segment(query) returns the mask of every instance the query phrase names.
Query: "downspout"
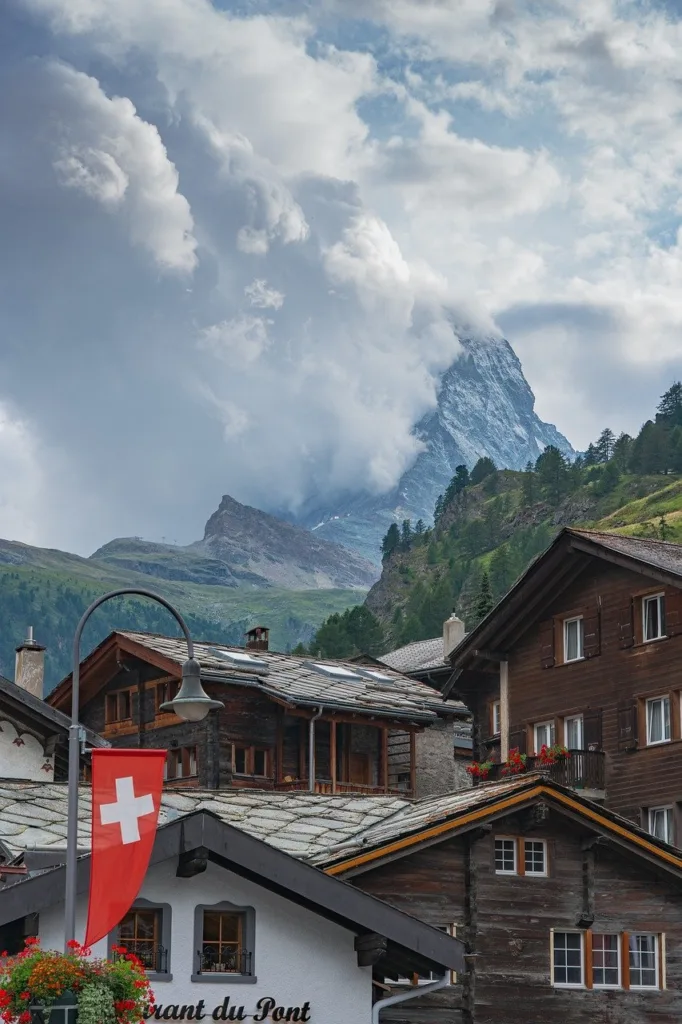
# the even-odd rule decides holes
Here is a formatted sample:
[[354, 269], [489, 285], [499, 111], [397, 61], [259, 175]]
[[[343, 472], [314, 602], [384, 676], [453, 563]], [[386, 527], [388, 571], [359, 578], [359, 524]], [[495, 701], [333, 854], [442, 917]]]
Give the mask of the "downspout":
[[320, 718], [324, 711], [324, 707], [320, 706], [317, 713], [309, 720], [309, 789], [310, 793], [315, 793], [315, 777], [316, 773], [315, 756], [315, 722]]
[[426, 995], [444, 988], [450, 985], [449, 977], [445, 977], [439, 981], [425, 986], [416, 986], [410, 991], [384, 998], [378, 1001], [373, 1005], [372, 1012], [372, 1024], [379, 1024], [379, 1017], [382, 1010], [390, 1006]]

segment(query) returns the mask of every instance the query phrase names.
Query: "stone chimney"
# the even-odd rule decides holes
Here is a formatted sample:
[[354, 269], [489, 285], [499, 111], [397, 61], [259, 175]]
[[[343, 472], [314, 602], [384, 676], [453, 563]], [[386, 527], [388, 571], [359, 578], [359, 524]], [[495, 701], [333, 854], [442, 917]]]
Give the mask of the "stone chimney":
[[246, 632], [246, 648], [251, 650], [264, 651], [268, 651], [269, 647], [269, 629], [262, 626], [257, 626]]
[[443, 629], [443, 652], [444, 660], [447, 660], [449, 656], [455, 648], [463, 639], [465, 635], [465, 625], [463, 621], [457, 617], [454, 608], [451, 616], [444, 622]]
[[16, 649], [15, 676], [15, 683], [22, 688], [40, 699], [44, 697], [44, 671], [45, 647], [38, 644], [33, 638], [33, 627], [28, 627], [26, 639]]

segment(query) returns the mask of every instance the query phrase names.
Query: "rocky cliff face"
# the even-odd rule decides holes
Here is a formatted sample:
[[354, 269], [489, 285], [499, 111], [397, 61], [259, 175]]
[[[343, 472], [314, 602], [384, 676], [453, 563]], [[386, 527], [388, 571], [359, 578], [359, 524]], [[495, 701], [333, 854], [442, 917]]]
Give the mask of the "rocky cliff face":
[[377, 576], [374, 565], [359, 555], [305, 529], [280, 520], [249, 506], [242, 505], [226, 494], [217, 510], [207, 521], [203, 540], [183, 550], [198, 557], [228, 564], [233, 574], [242, 575], [246, 573], [257, 576], [277, 587], [300, 590], [304, 589], [369, 588]]
[[423, 450], [392, 491], [379, 497], [366, 494], [345, 497], [333, 504], [310, 502], [299, 520], [318, 536], [354, 548], [376, 564], [380, 562], [380, 542], [390, 523], [408, 518], [431, 523], [436, 499], [445, 490], [458, 464], [466, 463], [470, 469], [481, 456], [490, 456], [499, 468], [522, 469], [529, 460], [535, 461], [546, 445], [554, 445], [571, 457], [574, 453], [570, 444], [553, 425], [542, 422], [534, 411], [534, 395], [524, 376], [520, 362], [508, 342], [500, 338], [472, 337], [462, 337], [463, 354], [443, 376], [437, 408], [416, 425], [415, 432], [425, 445]]

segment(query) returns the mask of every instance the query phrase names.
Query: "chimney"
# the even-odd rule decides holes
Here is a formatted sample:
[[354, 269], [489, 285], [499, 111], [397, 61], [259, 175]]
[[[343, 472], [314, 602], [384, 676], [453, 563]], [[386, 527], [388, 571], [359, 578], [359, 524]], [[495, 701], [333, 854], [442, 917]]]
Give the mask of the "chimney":
[[43, 700], [45, 647], [38, 644], [33, 638], [33, 627], [28, 627], [26, 640], [16, 648], [15, 681], [16, 685]]
[[268, 651], [269, 647], [269, 629], [262, 626], [257, 626], [246, 632], [246, 648], [251, 650]]
[[463, 639], [465, 635], [465, 625], [463, 621], [457, 617], [454, 608], [451, 616], [443, 623], [443, 657], [446, 662], [450, 655]]

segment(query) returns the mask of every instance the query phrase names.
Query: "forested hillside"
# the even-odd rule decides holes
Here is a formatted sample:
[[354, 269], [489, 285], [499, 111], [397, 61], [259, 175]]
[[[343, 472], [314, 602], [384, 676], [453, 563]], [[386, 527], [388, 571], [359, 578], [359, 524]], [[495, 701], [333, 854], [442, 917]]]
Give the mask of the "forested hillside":
[[[646, 422], [635, 438], [605, 428], [597, 440], [572, 462], [553, 446], [548, 446], [536, 461], [520, 472], [497, 468], [489, 458], [481, 458], [471, 470], [459, 465], [448, 487], [436, 502], [433, 527], [421, 521], [392, 524], [382, 541], [382, 577], [370, 591], [363, 608], [363, 633], [352, 627], [359, 611], [332, 616], [323, 623], [309, 649], [318, 655], [339, 657], [363, 652], [377, 654], [409, 642], [438, 635], [453, 606], [471, 629], [502, 596], [535, 556], [545, 548], [563, 525], [573, 525], [682, 542], [682, 384], [676, 383], [663, 395], [654, 419]], [[363, 644], [370, 637], [371, 649]]]

